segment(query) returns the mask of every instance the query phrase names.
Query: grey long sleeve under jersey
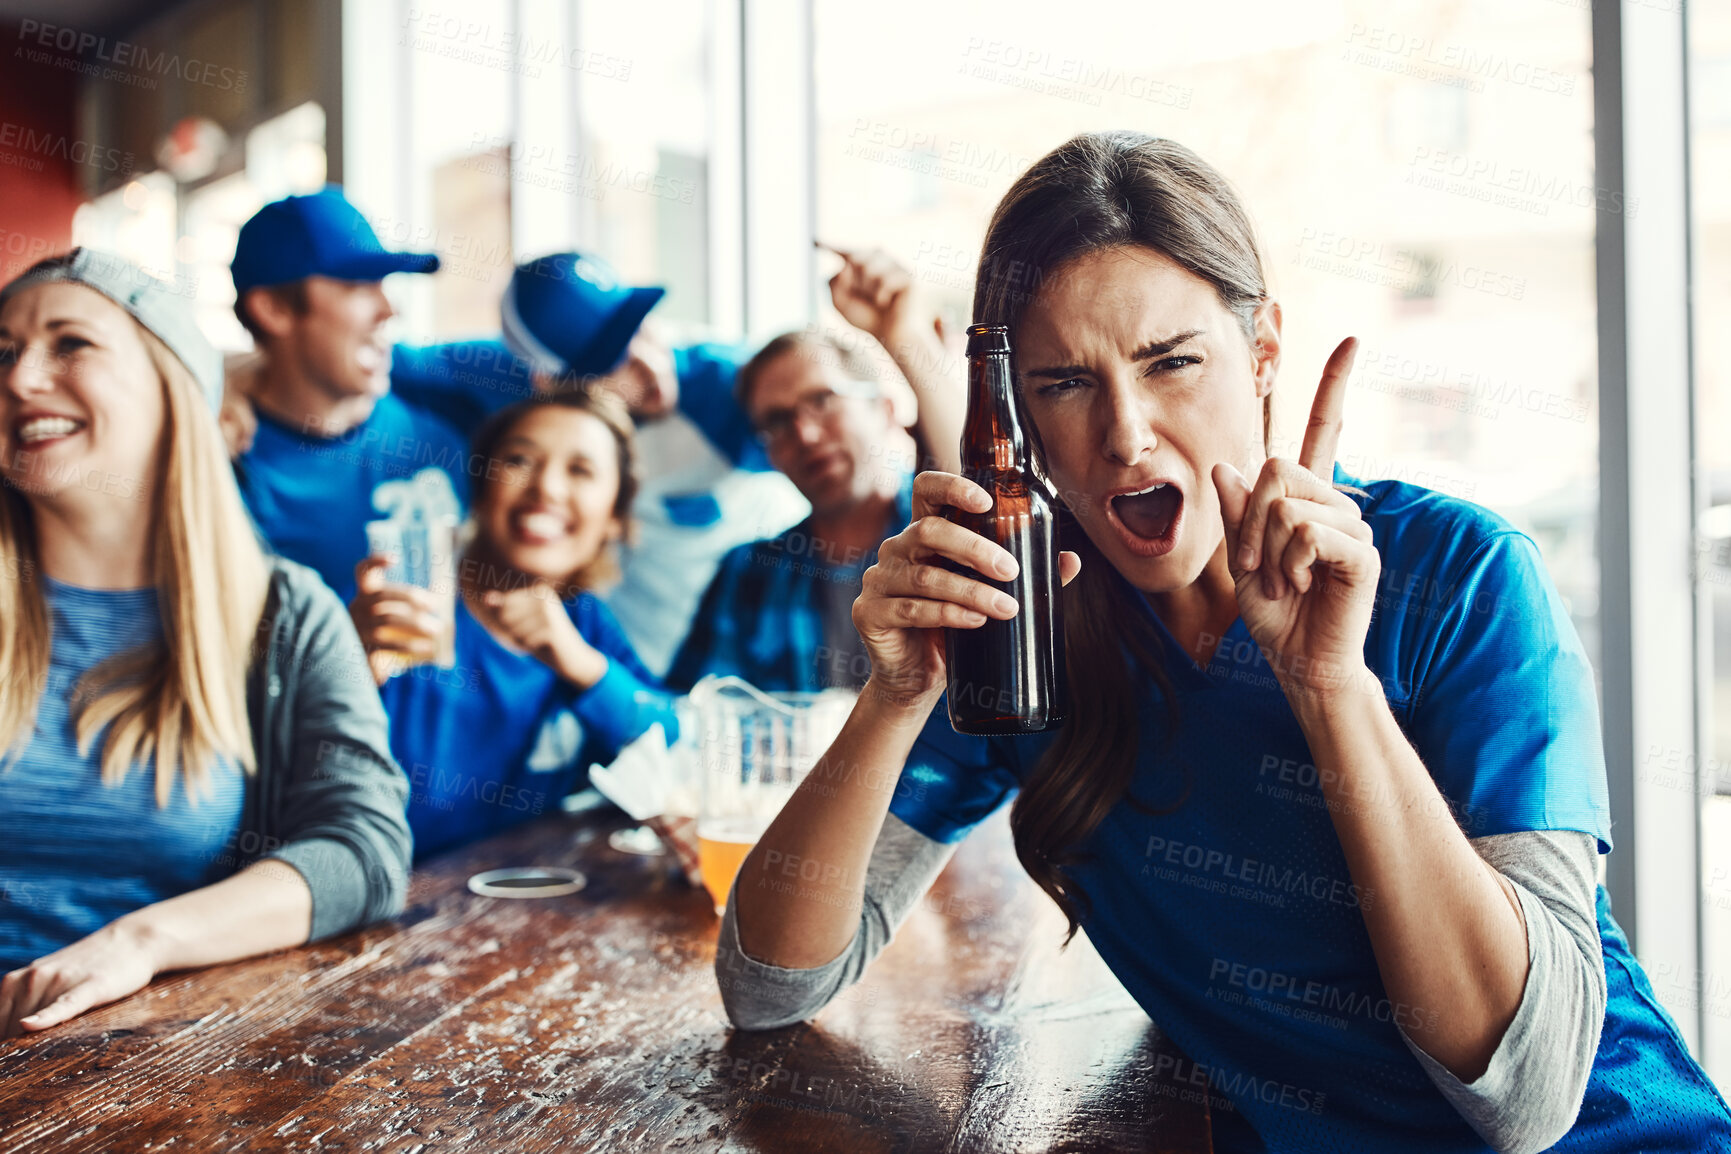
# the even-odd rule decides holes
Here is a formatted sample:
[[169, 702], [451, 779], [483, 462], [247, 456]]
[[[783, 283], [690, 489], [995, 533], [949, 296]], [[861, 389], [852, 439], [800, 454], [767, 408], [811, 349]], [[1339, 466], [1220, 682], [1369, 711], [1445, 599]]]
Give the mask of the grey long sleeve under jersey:
[[[1480, 855], [1513, 884], [1526, 926], [1530, 967], [1522, 1001], [1483, 1075], [1470, 1084], [1463, 1083], [1402, 1034], [1403, 1039], [1440, 1092], [1485, 1141], [1502, 1152], [1540, 1151], [1555, 1143], [1574, 1124], [1596, 1054], [1606, 1004], [1606, 986], [1595, 905], [1595, 842], [1591, 835], [1570, 831], [1537, 831], [1488, 836], [1471, 842]], [[867, 869], [860, 926], [852, 942], [833, 961], [808, 969], [787, 969], [751, 959], [739, 946], [735, 907], [730, 893], [717, 944], [716, 973], [729, 1019], [740, 1029], [769, 1029], [809, 1019], [859, 978], [942, 870], [956, 847], [925, 837], [891, 813], [879, 835]]]

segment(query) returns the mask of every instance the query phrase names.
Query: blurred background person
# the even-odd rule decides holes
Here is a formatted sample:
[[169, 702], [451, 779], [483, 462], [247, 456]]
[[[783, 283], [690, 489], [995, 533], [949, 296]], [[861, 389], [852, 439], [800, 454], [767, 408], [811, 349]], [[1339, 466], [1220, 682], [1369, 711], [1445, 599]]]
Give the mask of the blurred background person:
[[0, 292], [0, 569], [0, 662], [8, 672], [0, 687], [0, 891], [0, 1035], [43, 1029], [140, 989], [159, 972], [222, 962], [327, 936], [401, 909], [409, 855], [402, 777], [389, 756], [384, 712], [364, 678], [365, 657], [341, 606], [311, 570], [262, 554], [236, 490], [214, 414], [222, 390], [221, 361], [162, 284], [121, 258], [82, 248], [36, 265]]
[[664, 297], [663, 287], [626, 285], [604, 261], [585, 253], [565, 252], [526, 261], [515, 270], [502, 300], [499, 338], [395, 349], [391, 373], [394, 391], [465, 429], [475, 429], [486, 416], [526, 396], [588, 384], [616, 393], [638, 424], [638, 489], [632, 511], [637, 540], [621, 550], [622, 579], [606, 597], [649, 669], [664, 670], [708, 577], [727, 548], [795, 522], [805, 512], [798, 493], [771, 469], [748, 421], [732, 400], [733, 377], [749, 351], [713, 341], [675, 347], [648, 315]]
[[617, 575], [616, 551], [628, 537], [633, 491], [633, 429], [622, 401], [602, 389], [578, 389], [518, 402], [486, 420], [473, 442], [474, 457], [485, 464], [475, 481], [471, 540], [460, 561], [453, 666], [432, 665], [443, 621], [427, 615], [382, 580], [382, 562], [364, 562], [352, 613], [383, 682], [380, 692], [391, 720], [391, 744], [412, 785], [408, 812], [418, 860], [559, 808], [561, 799], [586, 785], [588, 765], [611, 762], [621, 748], [660, 720], [670, 740], [678, 735], [670, 698], [645, 668], [595, 589]]
[[235, 313], [253, 337], [261, 357], [231, 380], [225, 421], [237, 453], [233, 467], [248, 508], [275, 552], [315, 569], [345, 602], [355, 594], [355, 567], [368, 553], [365, 525], [407, 498], [428, 503], [428, 515], [459, 517], [467, 501], [466, 436], [434, 413], [391, 394], [388, 324], [395, 312], [380, 282], [394, 272], [430, 273], [439, 267], [437, 255], [386, 251], [366, 220], [333, 185], [311, 195], [286, 197], [263, 207], [241, 228], [231, 269], [236, 294]]
[[875, 562], [879, 543], [908, 526], [915, 463], [923, 458], [956, 467], [959, 438], [951, 438], [936, 455], [921, 450], [928, 422], [947, 432], [961, 397], [946, 391], [925, 399], [912, 431], [898, 422], [895, 406], [866, 356], [821, 332], [786, 333], [769, 342], [739, 373], [737, 396], [772, 460], [808, 501], [812, 514], [784, 533], [736, 548], [726, 556], [706, 592], [669, 673], [669, 684], [686, 691], [705, 674], [737, 675], [768, 691], [810, 691], [836, 686], [855, 689], [865, 682], [870, 663], [851, 620], [864, 571]]

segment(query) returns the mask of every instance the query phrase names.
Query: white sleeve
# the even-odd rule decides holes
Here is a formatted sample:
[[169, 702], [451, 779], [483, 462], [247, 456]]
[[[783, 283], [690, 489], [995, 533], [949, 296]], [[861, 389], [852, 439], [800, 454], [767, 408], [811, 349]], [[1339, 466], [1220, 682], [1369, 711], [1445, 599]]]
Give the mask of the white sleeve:
[[1530, 963], [1522, 999], [1486, 1070], [1473, 1083], [1463, 1083], [1414, 1043], [1402, 1027], [1402, 1036], [1436, 1087], [1484, 1140], [1503, 1154], [1543, 1151], [1557, 1142], [1575, 1124], [1596, 1055], [1608, 997], [1596, 911], [1596, 841], [1590, 834], [1572, 831], [1532, 831], [1489, 836], [1472, 841], [1480, 856], [1513, 884], [1526, 926]]

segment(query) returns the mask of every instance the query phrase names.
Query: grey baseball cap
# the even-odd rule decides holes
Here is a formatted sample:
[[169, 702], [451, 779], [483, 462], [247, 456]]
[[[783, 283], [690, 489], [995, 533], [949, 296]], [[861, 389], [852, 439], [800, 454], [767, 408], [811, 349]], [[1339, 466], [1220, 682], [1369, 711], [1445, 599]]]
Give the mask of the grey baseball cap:
[[213, 411], [220, 407], [224, 382], [222, 357], [202, 334], [185, 302], [164, 282], [120, 255], [80, 246], [67, 253], [38, 262], [0, 290], [0, 309], [17, 293], [47, 283], [74, 283], [93, 289], [116, 303], [159, 339], [180, 359], [202, 388]]

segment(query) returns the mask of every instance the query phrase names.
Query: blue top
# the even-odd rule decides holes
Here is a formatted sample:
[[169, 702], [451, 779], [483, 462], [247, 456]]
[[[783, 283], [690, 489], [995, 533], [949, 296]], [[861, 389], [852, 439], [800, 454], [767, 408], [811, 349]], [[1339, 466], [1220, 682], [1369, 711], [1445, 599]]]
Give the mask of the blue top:
[[[405, 400], [434, 413], [457, 428], [472, 433], [486, 417], [534, 393], [529, 363], [513, 355], [500, 339], [488, 339], [417, 347], [398, 344], [393, 350], [391, 377], [393, 392]], [[679, 392], [678, 407], [735, 467], [761, 472], [772, 468], [749, 419], [733, 398], [733, 384], [739, 367], [749, 356], [749, 350], [718, 343], [702, 343], [673, 350]]]
[[365, 422], [336, 437], [310, 436], [259, 411], [253, 445], [235, 461], [235, 473], [243, 497], [259, 529], [276, 553], [316, 570], [345, 604], [355, 597], [354, 566], [368, 554], [364, 524], [385, 517], [397, 494], [427, 486], [459, 519], [467, 509], [469, 456], [465, 437], [433, 413], [388, 394], [380, 399]]
[[[825, 602], [840, 593], [849, 603], [858, 595], [864, 570], [876, 562], [877, 547], [857, 556], [837, 551], [813, 534], [809, 519], [775, 537], [734, 548], [725, 555], [693, 618], [691, 628], [668, 670], [667, 683], [683, 691], [707, 674], [739, 676], [765, 691], [817, 691], [835, 685], [856, 685], [858, 680], [840, 675], [825, 630]], [[883, 539], [903, 531], [911, 520], [913, 474], [905, 476]]]
[[[1272, 1150], [1467, 1151], [1487, 1148], [1430, 1082], [1399, 1036], [1359, 907], [1370, 899], [1354, 883], [1324, 800], [1311, 752], [1282, 692], [1240, 618], [1227, 632], [1206, 670], [1190, 659], [1149, 610], [1176, 698], [1178, 726], [1169, 729], [1153, 679], [1140, 673], [1142, 738], [1129, 792], [1082, 845], [1072, 874], [1091, 904], [1081, 921], [1101, 956], [1142, 1006], [1199, 1066], [1185, 1075], [1231, 1099]], [[1383, 564], [1365, 655], [1396, 717], [1470, 837], [1526, 830], [1579, 830], [1610, 848], [1611, 831], [1593, 673], [1533, 543], [1497, 516], [1465, 502], [1396, 482], [1369, 482], [1359, 500]], [[1610, 993], [1603, 1039], [1580, 1119], [1558, 1150], [1698, 1149], [1705, 1133], [1731, 1134], [1731, 1116], [1690, 1057], [1648, 987], [1601, 897], [1600, 919]], [[909, 759], [891, 810], [935, 840], [956, 841], [1010, 797], [1054, 737], [974, 738], [957, 735], [936, 709]], [[1261, 971], [1306, 996], [1300, 1001], [1250, 994], [1231, 976]]]
[[0, 773], [0, 972], [18, 968], [84, 937], [126, 913], [215, 882], [233, 871], [225, 850], [239, 827], [247, 782], [236, 764], [225, 761], [212, 767], [206, 790], [193, 802], [180, 775], [166, 807], [155, 804], [155, 758], [133, 766], [121, 784], [104, 786], [99, 766], [107, 730], [97, 736], [87, 756], [77, 753], [70, 697], [80, 677], [107, 658], [162, 639], [155, 589], [89, 590], [45, 578], [43, 588], [50, 616], [52, 641], [48, 678], [39, 705], [35, 734], [17, 762]]
[[380, 688], [390, 723], [392, 751], [410, 781], [411, 795], [407, 811], [418, 860], [548, 812], [556, 812], [561, 798], [587, 784], [589, 765], [610, 763], [620, 749], [660, 720], [670, 742], [678, 735], [671, 698], [642, 666], [612, 615], [596, 597], [584, 592], [565, 605], [583, 638], [611, 660], [606, 675], [588, 690], [578, 690], [532, 656], [505, 648], [476, 620], [459, 597], [456, 613], [455, 667], [413, 666]]

